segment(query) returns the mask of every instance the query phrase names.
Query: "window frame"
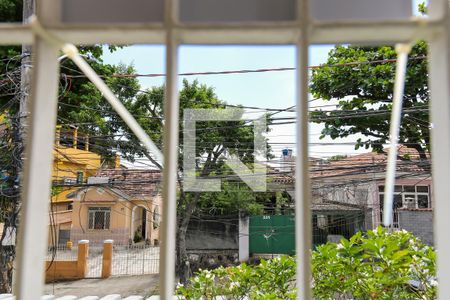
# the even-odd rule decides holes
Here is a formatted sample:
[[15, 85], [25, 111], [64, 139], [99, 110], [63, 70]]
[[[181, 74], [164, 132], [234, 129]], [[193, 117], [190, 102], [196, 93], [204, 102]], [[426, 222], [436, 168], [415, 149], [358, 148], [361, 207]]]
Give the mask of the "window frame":
[[[421, 184], [396, 184], [395, 187], [394, 197], [393, 220], [393, 228], [399, 228], [398, 217], [398, 210], [404, 207], [406, 198], [412, 195], [414, 199], [415, 204], [413, 209], [422, 210], [427, 210], [432, 208], [431, 190], [429, 185]], [[378, 185], [378, 193], [379, 213], [380, 223], [383, 222], [383, 213], [384, 193], [384, 185]], [[425, 194], [428, 198], [428, 207], [424, 208], [419, 207], [418, 200], [419, 196], [424, 196]], [[396, 206], [396, 196], [401, 195], [401, 206]], [[418, 187], [424, 187], [426, 186], [428, 190], [428, 193], [422, 192], [418, 192]], [[406, 187], [414, 187], [415, 192], [406, 192]]]
[[[444, 99], [450, 99], [450, 21], [447, 0], [430, 0], [429, 18], [423, 20], [391, 21], [319, 22], [310, 19], [309, 10], [310, 0], [297, 0], [297, 21], [287, 24], [271, 23], [243, 25], [237, 24], [214, 24], [190, 25], [182, 24], [177, 20], [178, 0], [165, 0], [165, 24], [64, 26], [58, 25], [55, 20], [58, 10], [55, 0], [40, 0], [37, 7], [37, 15], [48, 31], [70, 43], [89, 45], [101, 43], [120, 44], [166, 44], [166, 85], [165, 112], [168, 119], [164, 133], [164, 148], [163, 208], [162, 245], [160, 271], [161, 300], [172, 299], [175, 276], [174, 271], [176, 203], [176, 185], [178, 130], [178, 113], [177, 76], [178, 45], [184, 44], [297, 44], [297, 108], [296, 213], [297, 285], [299, 290], [298, 299], [311, 299], [310, 283], [311, 278], [309, 260], [311, 222], [309, 212], [310, 199], [308, 165], [308, 70], [308, 48], [310, 44], [356, 43], [381, 44], [425, 39], [430, 42], [430, 88], [432, 97], [439, 104], [431, 106], [431, 115], [433, 122], [432, 143], [434, 199], [435, 217], [436, 243], [441, 253], [450, 253], [450, 240], [445, 236], [450, 224], [448, 216], [450, 204], [446, 197], [450, 194], [450, 186], [447, 181], [450, 176], [450, 102]], [[23, 210], [18, 242], [19, 246], [15, 293], [18, 299], [34, 299], [43, 293], [44, 269], [42, 262], [46, 250], [47, 220], [51, 173], [52, 151], [55, 128], [56, 112], [58, 80], [58, 49], [40, 36], [36, 36], [27, 24], [0, 24], [0, 45], [34, 44], [35, 62], [32, 92], [30, 128], [24, 173]], [[439, 299], [450, 299], [450, 255], [440, 255], [438, 259]]]
[[[87, 228], [90, 230], [94, 231], [101, 230], [105, 231], [106, 230], [110, 230], [111, 226], [111, 219], [112, 213], [111, 215], [112, 210], [111, 207], [106, 207], [102, 206], [100, 207], [88, 207], [88, 215], [87, 222], [88, 220]], [[103, 224], [102, 228], [96, 228], [96, 220], [99, 218], [95, 215], [103, 213], [104, 214], [103, 219]]]

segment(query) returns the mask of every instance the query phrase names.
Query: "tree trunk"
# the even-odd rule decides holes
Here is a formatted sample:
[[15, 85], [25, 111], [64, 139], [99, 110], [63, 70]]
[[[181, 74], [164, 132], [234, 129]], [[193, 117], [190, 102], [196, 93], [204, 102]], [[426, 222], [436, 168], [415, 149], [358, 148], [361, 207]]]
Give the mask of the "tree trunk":
[[11, 272], [8, 272], [11, 258], [9, 257], [8, 253], [7, 248], [3, 246], [3, 239], [4, 241], [7, 226], [5, 221], [4, 226], [0, 240], [0, 271], [1, 269], [0, 278], [0, 293], [10, 293], [12, 288], [9, 273]]
[[187, 254], [186, 236], [190, 220], [194, 211], [200, 196], [200, 193], [195, 193], [194, 199], [187, 204], [184, 214], [180, 217], [180, 221], [177, 227], [177, 262], [176, 264], [177, 274], [179, 277], [181, 283], [185, 284], [191, 275], [191, 270], [189, 262], [189, 258]]
[[410, 147], [418, 151], [419, 157], [421, 161], [428, 161], [428, 157], [427, 157], [425, 149], [419, 144], [411, 144]]

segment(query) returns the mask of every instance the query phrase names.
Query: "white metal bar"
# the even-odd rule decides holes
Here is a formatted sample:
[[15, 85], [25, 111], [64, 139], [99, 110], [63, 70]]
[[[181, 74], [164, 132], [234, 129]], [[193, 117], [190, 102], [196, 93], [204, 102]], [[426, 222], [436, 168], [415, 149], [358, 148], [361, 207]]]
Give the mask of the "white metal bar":
[[15, 273], [16, 278], [15, 293], [18, 299], [35, 299], [43, 294], [44, 272], [44, 260], [47, 248], [48, 224], [48, 212], [51, 186], [52, 156], [56, 121], [57, 105], [57, 95], [59, 79], [58, 66], [58, 49], [44, 41], [37, 36], [34, 48], [35, 54], [34, 58], [35, 62], [32, 83], [31, 115], [29, 125], [27, 147], [23, 181], [22, 198], [22, 212], [19, 233], [17, 269]]
[[296, 239], [297, 279], [297, 299], [302, 300], [307, 300], [311, 299], [311, 268], [310, 264], [311, 234], [311, 221], [309, 172], [308, 135], [308, 97], [309, 93], [308, 76], [309, 50], [309, 0], [298, 0], [298, 17], [300, 18], [301, 28], [300, 40], [297, 44], [297, 85], [296, 126], [296, 143], [295, 188], [295, 217]]
[[160, 257], [160, 299], [165, 300], [172, 300], [175, 284], [176, 239], [176, 229], [177, 219], [176, 215], [177, 201], [178, 148], [179, 136], [179, 108], [178, 85], [178, 47], [176, 38], [172, 29], [176, 22], [177, 14], [177, 0], [165, 0], [165, 21], [167, 30], [166, 45], [166, 86], [164, 104], [164, 131], [163, 135], [164, 147], [163, 192], [163, 201], [162, 238]]
[[[450, 25], [448, 9], [446, 6], [445, 10], [446, 26], [447, 30], [435, 35], [429, 39], [429, 51], [430, 61], [429, 66], [430, 74], [431, 101], [430, 105], [431, 111], [431, 122], [433, 125], [431, 132], [432, 136], [431, 143], [433, 188], [434, 202], [434, 220], [435, 244], [438, 251], [437, 260], [437, 269], [439, 285], [438, 294], [438, 299], [450, 299], [450, 255], [450, 240], [448, 237], [448, 231], [450, 227], [450, 200], [449, 202], [450, 188], [449, 180], [450, 178], [450, 29]], [[436, 14], [440, 15], [442, 11], [437, 11]]]
[[408, 55], [411, 50], [411, 46], [408, 44], [398, 44], [396, 47], [397, 57], [394, 89], [393, 104], [390, 126], [390, 147], [388, 153], [388, 157], [386, 174], [384, 195], [383, 222], [385, 226], [391, 226], [393, 219], [393, 205], [395, 180], [397, 157], [397, 149], [400, 129], [401, 121], [401, 115], [403, 103], [403, 99]]
[[177, 47], [173, 41], [166, 43], [167, 66], [166, 87], [166, 93], [164, 105], [165, 124], [164, 129], [164, 158], [163, 181], [163, 208], [162, 233], [160, 273], [161, 299], [164, 300], [172, 299], [175, 280], [175, 259], [176, 229], [177, 219], [176, 221], [177, 181], [178, 141], [179, 116], [179, 104], [177, 86]]
[[[409, 41], [415, 38], [420, 39], [426, 39], [440, 28], [440, 21], [426, 19], [419, 19], [411, 21], [360, 22], [324, 22], [311, 24], [310, 44], [333, 43], [393, 43]], [[295, 22], [287, 23], [268, 23], [247, 25], [243, 27], [239, 24], [229, 24], [179, 25], [172, 27], [179, 38], [179, 42], [194, 44], [278, 44], [295, 43], [299, 30], [299, 24]], [[75, 44], [96, 44], [100, 43], [121, 44], [165, 44], [165, 27], [158, 25], [134, 25], [106, 26], [84, 26], [46, 27], [49, 32], [60, 38]], [[32, 35], [27, 25], [13, 24], [0, 24], [0, 45], [31, 43]]]

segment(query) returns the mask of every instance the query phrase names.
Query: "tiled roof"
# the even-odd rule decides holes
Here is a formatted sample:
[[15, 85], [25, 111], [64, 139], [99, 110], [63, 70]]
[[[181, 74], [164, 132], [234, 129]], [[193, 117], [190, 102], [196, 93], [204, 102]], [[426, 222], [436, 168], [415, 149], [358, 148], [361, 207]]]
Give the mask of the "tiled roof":
[[[310, 166], [310, 177], [313, 181], [343, 176], [349, 177], [362, 178], [369, 176], [373, 177], [376, 174], [383, 175], [386, 170], [387, 156], [387, 150], [379, 153], [375, 152], [369, 152], [344, 158], [340, 160], [333, 161], [323, 160], [319, 163]], [[397, 160], [397, 173], [406, 172], [410, 173], [413, 172], [417, 173], [424, 172], [427, 168], [420, 165], [419, 154], [417, 150], [403, 146], [399, 146], [398, 151], [398, 156], [402, 158]], [[281, 184], [292, 184], [295, 182], [295, 178], [294, 174], [285, 174], [273, 177], [273, 182]]]
[[154, 197], [161, 191], [162, 175], [161, 171], [157, 170], [126, 169], [125, 169], [103, 169], [98, 172], [97, 176], [102, 177], [109, 177], [111, 186], [114, 190], [118, 190], [134, 198], [142, 198], [146, 199]]

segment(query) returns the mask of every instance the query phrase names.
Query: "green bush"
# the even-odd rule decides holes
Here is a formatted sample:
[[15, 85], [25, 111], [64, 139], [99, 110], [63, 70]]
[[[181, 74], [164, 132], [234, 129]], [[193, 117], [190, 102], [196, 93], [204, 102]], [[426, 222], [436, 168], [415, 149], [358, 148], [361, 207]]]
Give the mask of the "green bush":
[[251, 299], [295, 299], [296, 294], [295, 285], [295, 260], [291, 257], [283, 256], [268, 261], [264, 260], [258, 265], [254, 266], [250, 266], [244, 263], [238, 266], [224, 268], [223, 266], [213, 270], [201, 270], [195, 277], [191, 278], [187, 286], [179, 285], [177, 288], [177, 294], [182, 296], [186, 299], [242, 299], [247, 296]]
[[[435, 299], [437, 286], [436, 279], [435, 252], [432, 247], [422, 244], [420, 240], [407, 231], [401, 231], [390, 233], [380, 227], [364, 234], [358, 233], [349, 239], [342, 239], [339, 244], [329, 243], [318, 247], [312, 253], [312, 269], [313, 275], [312, 286], [315, 299], [333, 299], [337, 297], [347, 296], [359, 299]], [[213, 270], [202, 270], [185, 285], [177, 286], [177, 294], [187, 299], [222, 299], [218, 296], [224, 296], [223, 299], [243, 299], [247, 296], [251, 299], [295, 299], [296, 294], [295, 277], [296, 266], [294, 257], [282, 256], [268, 261], [264, 260], [258, 265], [252, 266], [244, 264], [234, 267], [225, 268], [221, 267]]]
[[133, 242], [136, 243], [137, 243], [143, 240], [143, 237], [141, 232], [142, 230], [142, 226], [140, 225], [134, 233]]
[[432, 247], [425, 245], [411, 233], [404, 231], [389, 233], [380, 227], [373, 231], [369, 231], [365, 234], [358, 233], [349, 239], [342, 239], [340, 244], [329, 243], [318, 247], [312, 254], [313, 291], [316, 298], [321, 299], [331, 299], [337, 295], [352, 295], [360, 299], [436, 299], [436, 293], [436, 254]]

